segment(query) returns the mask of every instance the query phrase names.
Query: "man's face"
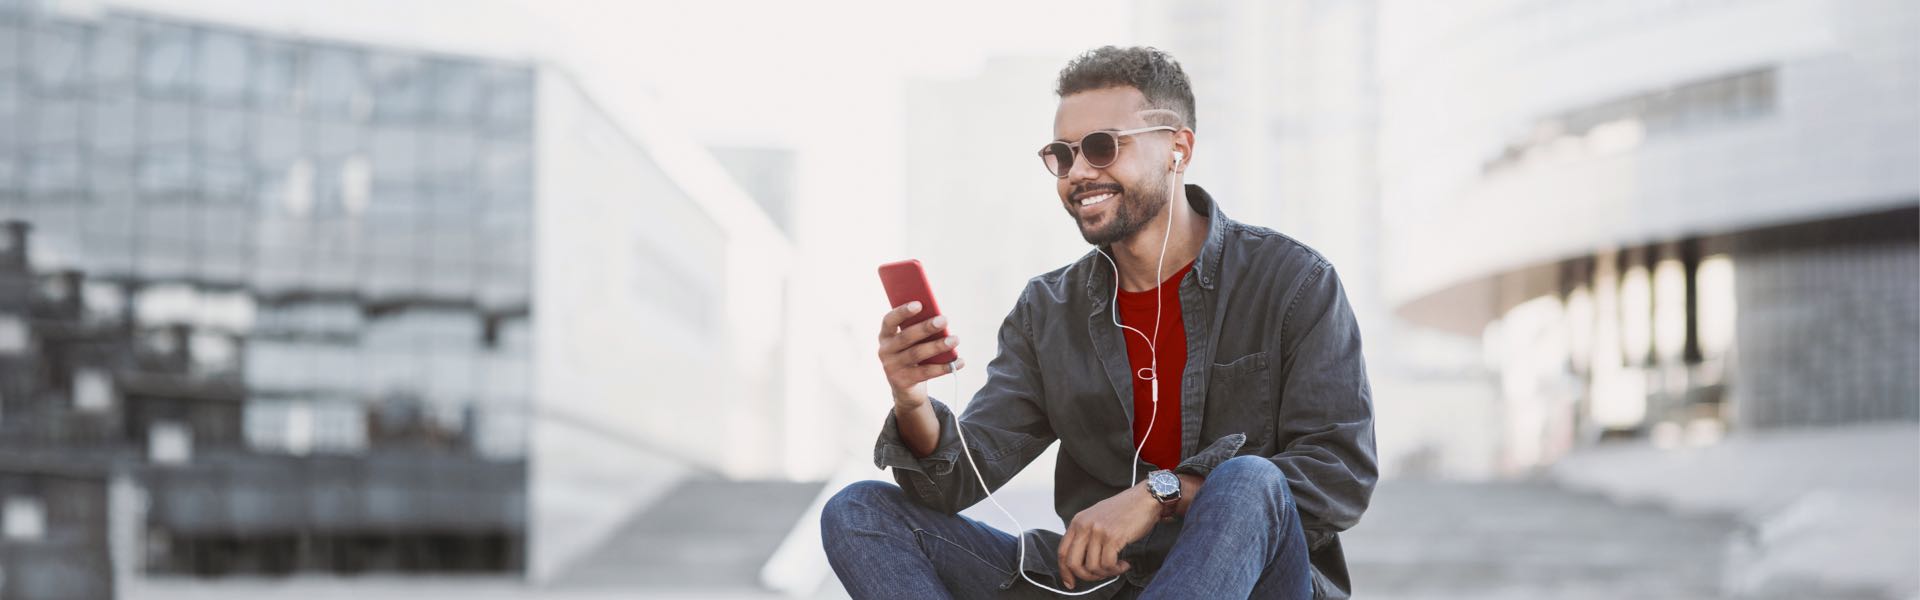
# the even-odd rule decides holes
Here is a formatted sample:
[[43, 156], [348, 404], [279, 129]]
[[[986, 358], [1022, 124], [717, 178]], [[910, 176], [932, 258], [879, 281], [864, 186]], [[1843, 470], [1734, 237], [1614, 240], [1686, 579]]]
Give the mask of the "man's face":
[[[1057, 189], [1066, 211], [1074, 219], [1087, 243], [1104, 246], [1128, 239], [1167, 207], [1173, 135], [1169, 132], [1157, 131], [1120, 138], [1117, 158], [1105, 168], [1094, 168], [1083, 155], [1076, 157], [1068, 176], [1057, 180]], [[1084, 135], [1096, 131], [1121, 131], [1154, 125], [1141, 116], [1146, 107], [1144, 95], [1135, 88], [1123, 86], [1076, 93], [1060, 99], [1053, 130], [1056, 141], [1079, 142]]]

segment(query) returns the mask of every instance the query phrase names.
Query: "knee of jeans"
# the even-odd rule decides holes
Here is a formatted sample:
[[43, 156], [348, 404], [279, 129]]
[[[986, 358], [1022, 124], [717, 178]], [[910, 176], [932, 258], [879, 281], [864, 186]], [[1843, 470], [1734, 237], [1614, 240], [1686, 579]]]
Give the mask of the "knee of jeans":
[[824, 504], [821, 513], [821, 525], [823, 533], [843, 531], [860, 515], [872, 512], [878, 507], [900, 496], [902, 491], [892, 484], [874, 480], [863, 480], [848, 485], [837, 492]]
[[1229, 488], [1240, 488], [1252, 497], [1280, 499], [1283, 503], [1291, 503], [1290, 492], [1283, 472], [1270, 460], [1262, 456], [1244, 455], [1225, 460], [1207, 476], [1205, 485], [1210, 488], [1217, 486]]

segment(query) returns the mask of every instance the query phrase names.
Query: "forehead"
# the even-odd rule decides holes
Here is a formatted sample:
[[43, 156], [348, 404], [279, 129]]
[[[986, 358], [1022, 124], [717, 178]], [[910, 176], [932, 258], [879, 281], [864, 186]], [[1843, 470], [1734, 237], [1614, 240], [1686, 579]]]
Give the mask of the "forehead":
[[1057, 140], [1076, 140], [1090, 132], [1098, 130], [1118, 130], [1144, 126], [1145, 122], [1138, 113], [1145, 107], [1145, 97], [1139, 90], [1129, 86], [1118, 86], [1079, 92], [1061, 98], [1055, 116], [1053, 132]]

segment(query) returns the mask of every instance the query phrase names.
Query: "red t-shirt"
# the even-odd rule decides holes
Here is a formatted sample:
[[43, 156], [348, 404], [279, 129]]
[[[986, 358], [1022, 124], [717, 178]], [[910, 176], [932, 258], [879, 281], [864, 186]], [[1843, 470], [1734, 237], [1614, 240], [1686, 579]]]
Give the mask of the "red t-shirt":
[[1178, 284], [1193, 266], [1190, 262], [1161, 283], [1155, 290], [1137, 292], [1119, 291], [1117, 300], [1120, 322], [1149, 336], [1155, 336], [1155, 291], [1160, 293], [1160, 318], [1156, 343], [1160, 400], [1157, 414], [1153, 405], [1151, 381], [1140, 378], [1141, 370], [1152, 366], [1154, 354], [1143, 335], [1122, 329], [1132, 373], [1134, 403], [1133, 440], [1137, 447], [1147, 434], [1150, 417], [1153, 424], [1151, 435], [1141, 452], [1141, 459], [1159, 467], [1170, 469], [1179, 464], [1181, 445], [1181, 376], [1184, 369], [1187, 348]]

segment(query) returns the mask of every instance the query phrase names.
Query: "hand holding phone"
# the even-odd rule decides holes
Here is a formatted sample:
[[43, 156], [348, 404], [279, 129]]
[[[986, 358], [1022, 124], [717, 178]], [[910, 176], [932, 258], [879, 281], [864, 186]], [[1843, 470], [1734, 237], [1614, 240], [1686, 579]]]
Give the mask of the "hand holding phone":
[[934, 299], [922, 265], [918, 260], [909, 259], [881, 265], [879, 273], [893, 308], [883, 317], [878, 354], [897, 402], [913, 406], [923, 405], [927, 397], [924, 382], [950, 372], [964, 365], [955, 351], [959, 338], [950, 335], [945, 318]]

